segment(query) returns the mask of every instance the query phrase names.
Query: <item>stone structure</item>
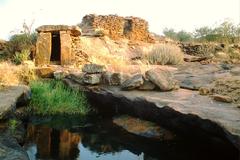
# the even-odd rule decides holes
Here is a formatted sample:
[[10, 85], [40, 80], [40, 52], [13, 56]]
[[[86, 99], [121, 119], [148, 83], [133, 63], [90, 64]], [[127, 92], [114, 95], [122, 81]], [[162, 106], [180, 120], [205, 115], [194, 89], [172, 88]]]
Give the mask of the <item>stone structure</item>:
[[108, 35], [109, 37], [113, 39], [126, 38], [130, 40], [136, 41], [153, 42], [154, 42], [154, 39], [150, 34], [148, 30], [148, 22], [143, 19], [135, 17], [123, 17], [115, 15], [108, 15], [104, 16], [100, 15], [99, 16], [92, 14], [84, 16], [82, 22], [80, 26], [84, 33], [91, 32], [97, 30], [104, 30], [104, 33]]
[[[77, 65], [82, 64], [88, 61], [89, 54], [93, 52], [92, 48], [96, 47], [95, 51], [97, 51], [101, 48], [107, 48], [109, 44], [104, 42], [104, 38], [98, 39], [93, 37], [106, 35], [106, 36], [110, 37], [113, 43], [117, 40], [122, 38], [126, 38], [130, 40], [130, 43], [136, 41], [151, 42], [155, 42], [154, 38], [150, 34], [148, 30], [148, 23], [144, 20], [139, 18], [133, 17], [123, 17], [114, 15], [102, 16], [90, 15], [86, 15], [83, 19], [80, 25], [81, 29], [77, 26], [57, 25], [44, 25], [37, 28], [36, 30], [38, 33], [38, 37], [36, 45], [36, 53], [34, 56], [36, 65], [39, 66], [51, 64], [70, 65]], [[91, 47], [87, 45], [95, 45]], [[83, 35], [81, 36], [82, 31], [83, 31]], [[85, 35], [85, 37], [82, 36]]]
[[38, 33], [38, 38], [36, 46], [36, 52], [35, 59], [36, 65], [41, 65], [50, 64], [50, 62], [54, 62], [56, 64], [67, 65], [72, 64], [73, 61], [75, 56], [73, 51], [72, 53], [72, 41], [73, 37], [77, 37], [81, 35], [81, 31], [79, 27], [75, 26], [57, 25], [45, 25], [35, 29]]

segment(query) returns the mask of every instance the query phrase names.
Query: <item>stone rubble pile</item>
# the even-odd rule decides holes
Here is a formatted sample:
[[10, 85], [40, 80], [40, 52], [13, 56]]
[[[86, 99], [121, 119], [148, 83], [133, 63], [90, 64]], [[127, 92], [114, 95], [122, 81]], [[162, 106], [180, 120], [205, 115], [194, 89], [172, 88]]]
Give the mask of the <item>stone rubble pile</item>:
[[169, 91], [178, 89], [179, 87], [178, 83], [174, 78], [171, 72], [161, 69], [153, 69], [149, 70], [144, 74], [146, 75], [138, 74], [137, 74], [130, 76], [126, 74], [120, 73], [114, 73], [106, 71], [104, 66], [95, 64], [85, 64], [82, 69], [82, 72], [71, 73], [68, 77], [70, 79], [76, 82], [77, 83], [84, 85], [99, 85], [118, 86], [123, 90], [135, 90], [133, 89], [142, 90], [152, 90]]
[[[148, 22], [143, 19], [135, 17], [123, 17], [115, 15], [97, 15], [91, 14], [83, 17], [82, 22], [80, 25], [81, 29], [82, 29], [83, 33], [95, 32], [97, 30], [98, 33], [95, 34], [105, 35], [104, 34], [108, 36], [113, 39], [127, 38], [128, 39], [134, 41], [138, 41], [151, 42], [151, 43], [155, 42], [154, 38], [151, 36], [148, 30]], [[98, 32], [100, 31], [101, 33]]]

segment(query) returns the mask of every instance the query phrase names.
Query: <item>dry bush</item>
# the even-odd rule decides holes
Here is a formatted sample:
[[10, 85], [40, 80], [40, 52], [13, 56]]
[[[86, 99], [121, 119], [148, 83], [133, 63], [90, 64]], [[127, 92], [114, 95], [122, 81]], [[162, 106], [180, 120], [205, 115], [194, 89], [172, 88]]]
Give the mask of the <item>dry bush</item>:
[[19, 78], [17, 73], [19, 69], [14, 65], [8, 62], [4, 62], [0, 63], [0, 84], [8, 85], [12, 85], [20, 83], [19, 82]]
[[178, 46], [169, 44], [159, 44], [155, 46], [147, 53], [144, 53], [143, 57], [146, 62], [150, 64], [160, 65], [164, 65], [167, 64], [172, 65], [179, 64], [183, 62], [183, 56], [184, 56], [181, 50]]
[[9, 62], [4, 62], [0, 63], [0, 84], [3, 85], [14, 85], [23, 84], [27, 84], [31, 81], [36, 79], [37, 78], [33, 67], [29, 67], [28, 65], [19, 65], [17, 66]]

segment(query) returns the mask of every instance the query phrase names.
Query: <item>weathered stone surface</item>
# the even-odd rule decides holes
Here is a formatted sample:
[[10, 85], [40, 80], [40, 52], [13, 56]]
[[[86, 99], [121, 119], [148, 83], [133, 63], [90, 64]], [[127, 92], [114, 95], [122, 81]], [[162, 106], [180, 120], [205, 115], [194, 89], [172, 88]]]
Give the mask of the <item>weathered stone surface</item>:
[[61, 71], [55, 71], [53, 74], [54, 78], [58, 80], [60, 80], [66, 77], [68, 74], [66, 71], [63, 71], [59, 70]]
[[13, 86], [7, 87], [7, 88], [0, 91], [0, 119], [4, 119], [8, 116], [7, 115], [14, 112], [16, 108], [16, 104], [20, 101], [27, 101], [29, 99], [30, 95], [30, 91], [29, 87], [21, 85], [19, 86]]
[[10, 135], [6, 133], [1, 133], [0, 136], [0, 159], [3, 160], [29, 160], [29, 158], [27, 154], [24, 150], [17, 142], [15, 138], [14, 138]]
[[230, 72], [232, 73], [230, 74], [233, 74], [235, 76], [240, 76], [240, 66], [235, 66], [237, 67], [232, 68]]
[[53, 76], [53, 72], [54, 74], [55, 69], [51, 67], [42, 67], [40, 68], [36, 68], [36, 73], [39, 77], [46, 78], [52, 78]]
[[85, 64], [82, 69], [83, 72], [85, 73], [92, 74], [96, 73], [100, 73], [104, 72], [105, 67], [103, 65], [93, 64]]
[[212, 98], [217, 101], [223, 102], [230, 103], [232, 102], [232, 98], [228, 96], [221, 95], [217, 94], [213, 95], [212, 94]]
[[178, 81], [174, 80], [173, 75], [169, 71], [161, 69], [162, 68], [155, 68], [150, 70], [145, 73], [146, 74], [146, 78], [150, 80], [152, 82], [157, 86], [158, 86], [161, 91], [171, 91], [169, 90], [177, 89], [178, 87], [177, 82]]
[[72, 35], [76, 36], [80, 36], [81, 34], [81, 30], [78, 26], [74, 26], [60, 25], [44, 25], [39, 27], [35, 30], [38, 32], [47, 32], [62, 31], [70, 31]]
[[140, 18], [136, 17], [123, 17], [115, 15], [99, 15], [91, 14], [83, 17], [82, 22], [80, 25], [83, 31], [83, 33], [88, 35], [95, 32], [97, 29], [104, 30], [104, 34], [108, 36], [113, 39], [119, 39], [124, 37], [130, 39], [128, 40], [136, 41], [155, 42], [153, 36], [149, 33], [148, 28], [148, 22]]
[[212, 64], [206, 65], [202, 65], [198, 63], [189, 63], [178, 67], [178, 69], [174, 74], [174, 78], [178, 80], [179, 82], [180, 87], [183, 88], [194, 90], [199, 90], [199, 88], [208, 86], [210, 84], [215, 80], [223, 77], [227, 77], [231, 76], [230, 71], [231, 70], [225, 70], [219, 65]]
[[83, 82], [87, 84], [94, 85], [102, 83], [101, 82], [101, 74], [84, 74], [83, 78]]
[[52, 41], [51, 37], [51, 33], [39, 33], [36, 45], [36, 52], [35, 61], [36, 65], [41, 65], [48, 64], [50, 63], [51, 53]]
[[181, 89], [169, 92], [147, 91], [142, 92], [137, 90], [131, 91], [122, 91], [119, 87], [113, 86], [105, 86], [94, 90], [88, 87], [86, 94], [90, 101], [91, 101], [107, 110], [113, 110], [118, 112], [116, 113], [125, 113], [147, 120], [155, 122], [167, 128], [171, 128], [176, 132], [189, 136], [217, 137], [228, 140], [240, 150], [240, 110], [236, 106], [229, 103], [225, 103], [212, 100], [209, 96], [202, 96], [196, 91]]
[[184, 54], [184, 61], [189, 62], [199, 62], [207, 59], [207, 57], [202, 57], [194, 56], [186, 54]]
[[74, 58], [71, 53], [71, 44], [72, 42], [70, 34], [68, 34], [68, 33], [64, 31], [60, 31], [60, 35], [61, 51], [61, 65], [70, 65], [71, 63], [73, 58]]
[[140, 74], [138, 74], [134, 76], [129, 79], [126, 80], [122, 83], [121, 88], [124, 90], [130, 90], [140, 87], [143, 83], [143, 76]]
[[175, 137], [174, 134], [167, 130], [163, 128], [152, 122], [143, 120], [126, 115], [121, 115], [123, 116], [114, 117], [113, 122], [114, 123], [119, 126], [123, 128], [129, 132], [137, 135], [149, 138], [152, 138], [160, 140], [170, 140], [174, 138]]
[[75, 82], [80, 84], [84, 84], [83, 80], [84, 74], [85, 73], [79, 72], [74, 72], [70, 73], [68, 77]]
[[154, 90], [156, 87], [156, 85], [152, 83], [152, 82], [148, 80], [144, 80], [144, 82], [139, 88], [139, 90]]
[[104, 72], [102, 76], [103, 80], [103, 84], [104, 83], [108, 85], [120, 85], [122, 81], [123, 77], [124, 76], [120, 73], [105, 72]]

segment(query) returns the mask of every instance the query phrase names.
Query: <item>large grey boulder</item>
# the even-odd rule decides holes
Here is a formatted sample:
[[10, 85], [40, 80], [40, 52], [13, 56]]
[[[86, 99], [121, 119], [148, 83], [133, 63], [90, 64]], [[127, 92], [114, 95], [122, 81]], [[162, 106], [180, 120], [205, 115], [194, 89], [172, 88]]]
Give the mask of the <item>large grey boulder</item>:
[[158, 86], [161, 91], [168, 91], [173, 90], [178, 88], [178, 86], [177, 82], [173, 77], [173, 75], [169, 71], [161, 69], [162, 68], [156, 68], [154, 69], [148, 70], [145, 74], [147, 79], [148, 79], [152, 82], [157, 86]]
[[129, 79], [128, 79], [123, 82], [121, 86], [122, 90], [131, 90], [139, 87], [143, 84], [144, 80], [143, 82], [143, 76], [140, 74], [138, 74], [134, 76]]
[[14, 112], [16, 108], [16, 104], [19, 103], [23, 103], [29, 100], [30, 98], [30, 88], [26, 86], [22, 85], [18, 85], [20, 86], [14, 86], [8, 87], [0, 91], [0, 119], [5, 119], [9, 116], [8, 115]]
[[105, 67], [103, 65], [93, 64], [85, 64], [82, 69], [83, 72], [88, 74], [103, 73], [105, 71]]

